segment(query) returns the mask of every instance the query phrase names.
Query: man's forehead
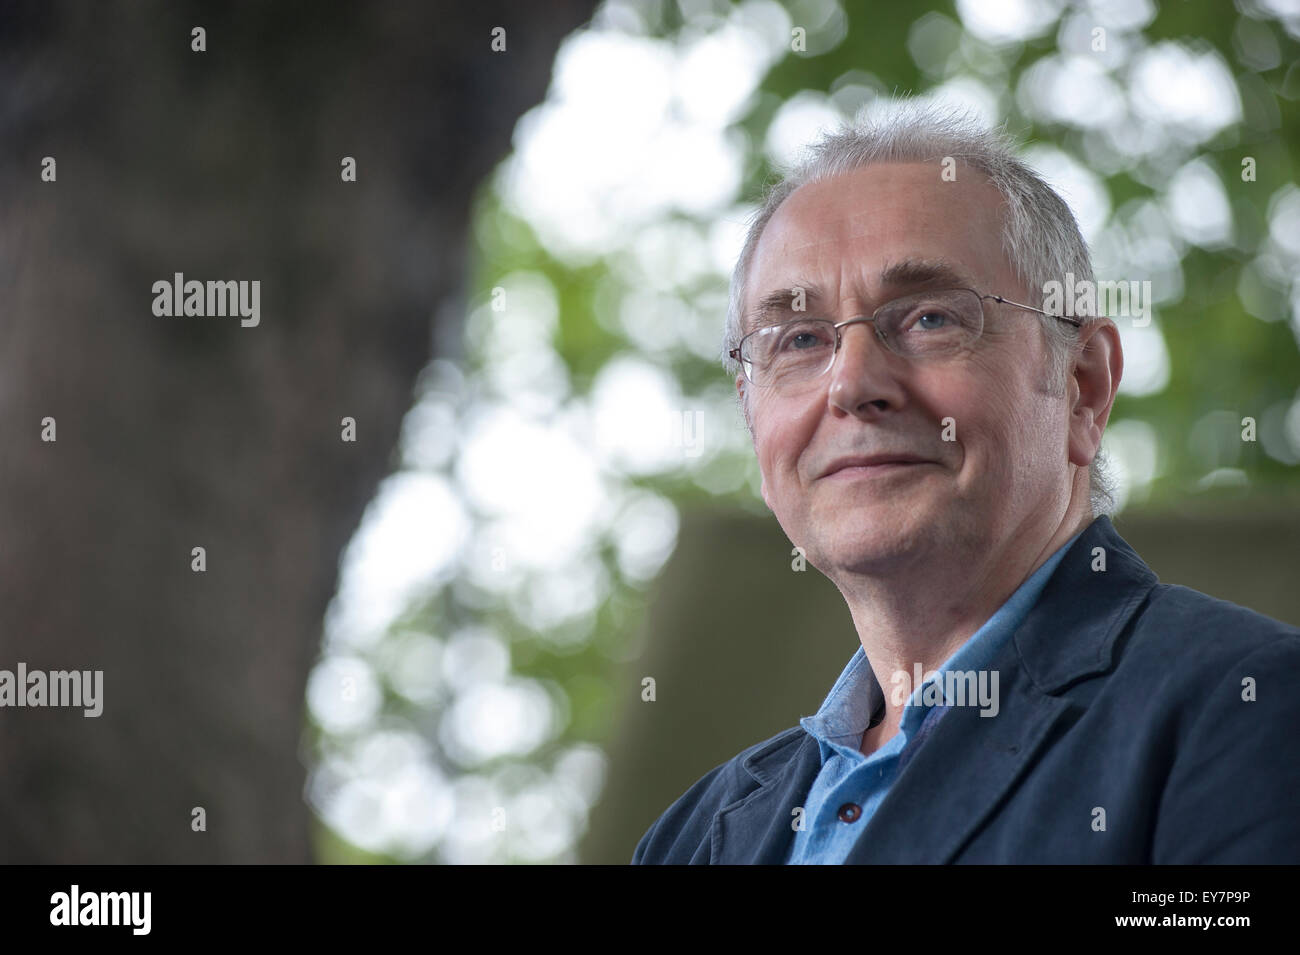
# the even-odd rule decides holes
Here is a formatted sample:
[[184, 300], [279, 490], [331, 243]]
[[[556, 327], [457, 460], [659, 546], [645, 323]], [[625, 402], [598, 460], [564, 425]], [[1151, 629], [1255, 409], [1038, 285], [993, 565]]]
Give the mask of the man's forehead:
[[748, 313], [777, 289], [808, 288], [818, 284], [816, 276], [825, 275], [829, 283], [846, 274], [878, 279], [883, 284], [901, 284], [911, 277], [927, 283], [936, 265], [948, 268], [950, 279], [958, 272], [966, 284], [994, 276], [1004, 264], [999, 241], [987, 242], [988, 235], [1000, 236], [1002, 198], [982, 174], [961, 168], [959, 173], [970, 173], [965, 181], [941, 181], [938, 164], [878, 164], [799, 187], [784, 201], [766, 225], [757, 245], [748, 287]]
[[827, 245], [838, 245], [846, 240], [869, 236], [873, 231], [872, 220], [878, 218], [878, 213], [864, 210], [853, 212], [845, 212], [829, 222], [821, 224], [837, 226], [832, 232], [824, 228], [814, 231], [794, 230], [784, 249], [789, 252], [796, 252]]
[[939, 163], [889, 163], [873, 164], [800, 186], [780, 204], [765, 228], [759, 244], [778, 244], [783, 254], [861, 239], [867, 240], [919, 220], [946, 227], [943, 232], [956, 235], [965, 231], [962, 226], [976, 223], [983, 228], [1000, 219], [1003, 198], [981, 171], [960, 167], [958, 180], [943, 180]]

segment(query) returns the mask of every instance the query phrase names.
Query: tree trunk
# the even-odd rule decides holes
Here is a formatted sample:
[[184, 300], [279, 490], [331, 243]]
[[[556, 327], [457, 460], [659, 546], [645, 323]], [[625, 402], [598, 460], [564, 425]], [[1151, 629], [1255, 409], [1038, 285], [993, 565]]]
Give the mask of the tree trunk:
[[[595, 0], [550, 0], [545, 4], [41, 3], [8, 4], [0, 16], [0, 124], [7, 147], [0, 172], [0, 670], [103, 670], [103, 712], [96, 718], [74, 709], [0, 707], [0, 862], [307, 862], [311, 854], [300, 747], [307, 673], [318, 652], [323, 612], [335, 588], [339, 554], [386, 473], [420, 367], [458, 333], [467, 223], [473, 189], [506, 153], [517, 116], [544, 96], [557, 43], [590, 15]], [[260, 318], [156, 316], [152, 285], [177, 273], [188, 279], [260, 282]], [[342, 182], [343, 157], [355, 157], [358, 181]], [[490, 49], [495, 25], [506, 29], [506, 52]], [[356, 442], [341, 440], [343, 417], [356, 419]], [[56, 160], [56, 181], [42, 181], [43, 157]], [[193, 570], [195, 547], [205, 548], [206, 571]], [[193, 50], [195, 26], [205, 29], [205, 51]], [[206, 832], [191, 827], [197, 806], [206, 814]]]

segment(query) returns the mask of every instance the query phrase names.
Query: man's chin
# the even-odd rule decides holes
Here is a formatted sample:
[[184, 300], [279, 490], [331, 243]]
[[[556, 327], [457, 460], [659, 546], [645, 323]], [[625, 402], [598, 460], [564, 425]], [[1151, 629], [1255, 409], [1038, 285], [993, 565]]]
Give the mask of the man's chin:
[[832, 540], [824, 541], [818, 555], [827, 565], [857, 572], [874, 572], [913, 562], [927, 551], [933, 540], [924, 522], [916, 523], [894, 514], [885, 516], [871, 525], [870, 531], [851, 532], [846, 528]]
[[821, 530], [828, 543], [836, 541], [851, 545], [872, 546], [889, 546], [898, 539], [914, 537], [939, 519], [927, 502], [892, 499], [864, 499], [860, 501], [838, 502], [834, 507], [815, 507], [808, 516], [808, 527]]

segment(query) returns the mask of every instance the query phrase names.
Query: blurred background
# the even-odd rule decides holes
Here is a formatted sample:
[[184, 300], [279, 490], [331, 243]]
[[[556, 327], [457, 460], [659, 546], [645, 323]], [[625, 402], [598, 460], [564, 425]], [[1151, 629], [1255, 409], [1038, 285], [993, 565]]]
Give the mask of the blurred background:
[[[816, 571], [792, 571], [789, 543], [759, 497], [757, 464], [719, 355], [729, 277], [761, 188], [825, 128], [909, 93], [966, 109], [1025, 143], [1024, 156], [1070, 203], [1093, 250], [1098, 278], [1150, 279], [1156, 307], [1146, 328], [1120, 319], [1126, 370], [1104, 443], [1118, 487], [1116, 527], [1161, 577], [1299, 624], [1296, 566], [1300, 545], [1300, 3], [985, 0], [903, 5], [831, 0], [573, 2], [532, 4], [15, 4], [0, 13], [0, 124], [11, 147], [0, 160], [0, 426], [0, 666], [104, 668], [105, 715], [0, 710], [0, 861], [625, 862], [656, 816], [707, 770], [815, 711], [858, 642], [839, 592]], [[151, 316], [149, 285], [179, 270], [198, 278], [261, 278], [262, 325]], [[42, 157], [59, 156], [57, 183], [39, 180]], [[207, 546], [209, 570], [191, 571], [190, 547]], [[58, 442], [39, 441], [45, 415], [58, 418]], [[343, 156], [357, 158], [357, 183], [339, 181]], [[196, 24], [207, 24], [207, 52], [190, 49]], [[357, 441], [340, 440], [342, 417], [356, 418]], [[192, 831], [193, 807], [207, 807], [207, 831]]]

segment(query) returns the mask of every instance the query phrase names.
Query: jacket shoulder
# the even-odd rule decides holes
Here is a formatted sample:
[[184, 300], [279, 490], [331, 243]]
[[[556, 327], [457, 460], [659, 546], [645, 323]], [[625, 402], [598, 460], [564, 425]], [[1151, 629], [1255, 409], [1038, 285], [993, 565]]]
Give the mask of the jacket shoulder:
[[1175, 644], [1182, 655], [1194, 649], [1202, 663], [1210, 662], [1204, 655], [1220, 662], [1252, 653], [1281, 639], [1284, 645], [1300, 640], [1300, 629], [1246, 607], [1179, 585], [1160, 583], [1153, 588], [1137, 622], [1136, 631], [1145, 639]]
[[1155, 586], [1129, 624], [1126, 640], [1124, 636], [1109, 680], [1132, 691], [1154, 711], [1162, 706], [1177, 714], [1179, 723], [1198, 714], [1229, 674], [1242, 670], [1245, 677], [1261, 659], [1290, 668], [1300, 659], [1300, 628], [1184, 586], [1160, 583]]
[[1300, 857], [1300, 814], [1294, 813], [1295, 794], [1300, 788], [1300, 738], [1293, 728], [1300, 723], [1300, 696], [1293, 691], [1300, 679], [1300, 628], [1181, 585], [1156, 585], [1133, 630], [1132, 641], [1118, 672], [1128, 671], [1124, 685], [1147, 711], [1147, 723], [1161, 741], [1147, 762], [1164, 766], [1151, 849], [1152, 862], [1174, 864], [1296, 862]]
[[681, 795], [649, 828], [639, 841], [632, 859], [632, 864], [669, 864], [708, 863], [710, 854], [711, 825], [714, 817], [720, 810], [753, 792], [760, 785], [747, 767], [748, 761], [759, 756], [780, 757], [779, 750], [786, 749], [793, 755], [806, 732], [796, 725], [748, 748], [710, 770]]

